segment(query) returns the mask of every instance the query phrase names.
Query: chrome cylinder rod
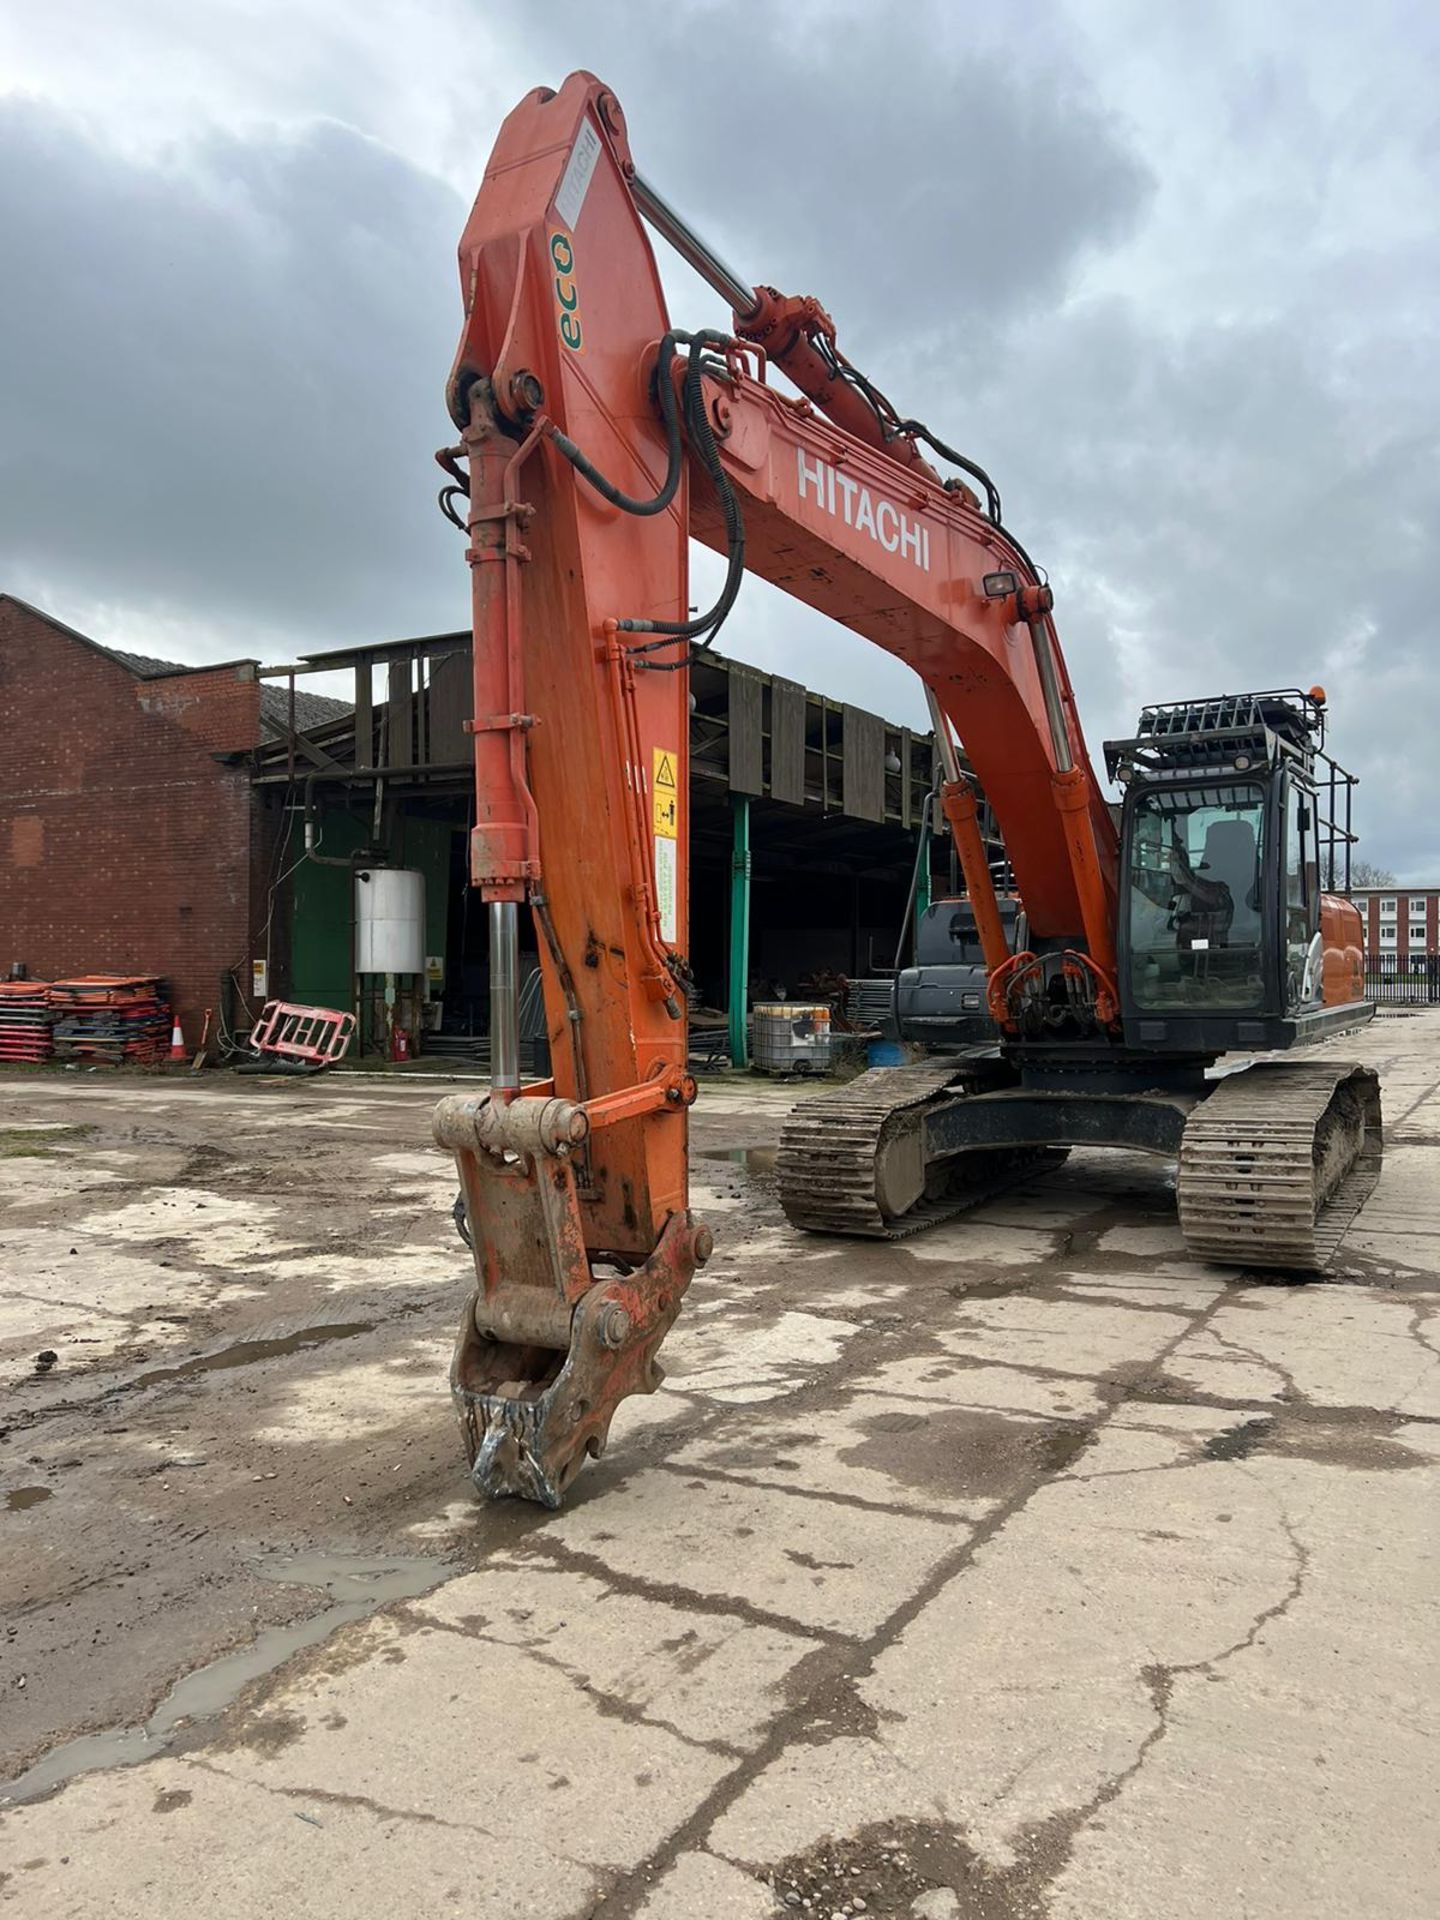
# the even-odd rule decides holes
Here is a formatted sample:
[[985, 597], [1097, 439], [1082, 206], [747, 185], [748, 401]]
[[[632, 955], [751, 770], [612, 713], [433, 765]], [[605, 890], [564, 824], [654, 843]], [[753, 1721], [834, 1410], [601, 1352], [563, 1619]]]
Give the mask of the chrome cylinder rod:
[[518, 916], [517, 904], [509, 901], [489, 902], [491, 1094], [519, 1090]]
[[643, 176], [637, 172], [631, 177], [630, 185], [640, 211], [653, 228], [690, 264], [742, 319], [755, 313], [759, 305], [753, 286], [746, 283], [689, 225], [685, 220]]
[[937, 752], [946, 783], [957, 784], [962, 776], [956, 749], [948, 721], [932, 688], [926, 683], [925, 694], [933, 729]]
[[1048, 625], [1042, 616], [1028, 622], [1046, 712], [1056, 769], [1060, 774], [1073, 771], [1074, 761], [1063, 706]]

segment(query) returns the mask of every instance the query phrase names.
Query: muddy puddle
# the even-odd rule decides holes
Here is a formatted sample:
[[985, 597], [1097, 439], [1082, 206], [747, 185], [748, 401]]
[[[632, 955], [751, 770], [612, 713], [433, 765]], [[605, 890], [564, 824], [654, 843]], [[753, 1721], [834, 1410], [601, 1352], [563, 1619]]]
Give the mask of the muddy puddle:
[[52, 1497], [52, 1489], [39, 1485], [16, 1488], [7, 1493], [5, 1497], [6, 1511], [23, 1511], [38, 1505]]
[[316, 1615], [290, 1625], [263, 1630], [249, 1646], [207, 1664], [178, 1681], [145, 1724], [82, 1737], [55, 1748], [22, 1775], [0, 1787], [0, 1806], [32, 1801], [80, 1775], [100, 1769], [132, 1765], [164, 1754], [181, 1727], [216, 1716], [234, 1702], [246, 1686], [274, 1671], [295, 1654], [322, 1643], [342, 1627], [360, 1621], [383, 1606], [422, 1595], [442, 1583], [450, 1571], [442, 1561], [421, 1558], [341, 1556], [311, 1553], [261, 1561], [255, 1569], [267, 1580], [321, 1588], [330, 1595], [331, 1604]]
[[300, 1352], [332, 1342], [350, 1339], [374, 1331], [375, 1321], [315, 1325], [286, 1336], [237, 1342], [216, 1352], [200, 1355], [175, 1365], [143, 1371], [125, 1383], [127, 1391], [184, 1379], [210, 1372], [229, 1370]]
[[771, 1174], [775, 1171], [778, 1149], [775, 1145], [749, 1147], [738, 1147], [704, 1150], [698, 1157], [705, 1160], [725, 1162], [742, 1167], [747, 1172], [753, 1174]]

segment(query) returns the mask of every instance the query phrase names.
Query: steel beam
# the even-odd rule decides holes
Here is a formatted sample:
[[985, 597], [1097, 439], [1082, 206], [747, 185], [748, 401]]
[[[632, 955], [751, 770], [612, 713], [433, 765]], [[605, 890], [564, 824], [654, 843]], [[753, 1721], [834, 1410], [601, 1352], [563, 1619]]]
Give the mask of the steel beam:
[[750, 796], [737, 793], [731, 795], [733, 830], [730, 908], [729, 981], [728, 1005], [730, 1059], [736, 1069], [749, 1066], [747, 1026], [752, 865], [750, 846]]

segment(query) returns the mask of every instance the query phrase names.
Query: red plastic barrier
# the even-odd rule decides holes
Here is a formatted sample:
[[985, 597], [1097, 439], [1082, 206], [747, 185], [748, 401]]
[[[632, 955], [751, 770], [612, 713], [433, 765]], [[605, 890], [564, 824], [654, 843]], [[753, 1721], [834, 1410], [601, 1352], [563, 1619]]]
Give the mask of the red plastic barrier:
[[266, 1003], [250, 1034], [249, 1045], [258, 1054], [300, 1060], [319, 1065], [328, 1065], [344, 1057], [355, 1029], [355, 1014], [317, 1007], [271, 1001]]
[[52, 1026], [46, 982], [27, 981], [0, 982], [0, 1061], [39, 1062], [51, 1058], [53, 1050]]
[[53, 1025], [56, 1058], [107, 1064], [151, 1064], [163, 1057], [171, 1031], [170, 1012], [163, 981], [157, 976], [123, 976], [95, 974], [51, 983], [47, 994]]

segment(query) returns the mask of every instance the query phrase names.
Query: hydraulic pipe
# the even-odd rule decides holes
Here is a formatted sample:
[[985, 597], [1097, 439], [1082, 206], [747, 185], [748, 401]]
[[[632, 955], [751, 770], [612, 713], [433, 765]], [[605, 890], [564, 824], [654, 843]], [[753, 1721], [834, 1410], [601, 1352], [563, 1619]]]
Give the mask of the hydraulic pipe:
[[798, 388], [844, 430], [938, 483], [940, 476], [907, 435], [889, 433], [878, 420], [869, 400], [836, 375], [834, 367], [816, 348], [810, 331], [821, 319], [833, 335], [833, 327], [814, 301], [788, 299], [771, 288], [756, 288], [745, 281], [682, 217], [638, 170], [629, 177], [630, 188], [641, 214], [729, 305], [742, 336], [762, 344], [770, 358]]
[[941, 802], [953, 837], [988, 974], [993, 975], [1011, 956], [999, 908], [987, 852], [978, 826], [978, 808], [972, 783], [963, 774], [947, 719], [932, 688], [927, 683], [925, 691], [943, 775]]
[[518, 907], [514, 901], [490, 901], [489, 907], [491, 1093], [510, 1094], [519, 1090], [518, 969]]
[[743, 280], [694, 230], [638, 170], [630, 176], [630, 187], [642, 215], [727, 303], [740, 318], [748, 318], [758, 311], [760, 303], [754, 288]]
[[940, 759], [944, 780], [950, 783], [958, 783], [963, 777], [954, 740], [950, 732], [949, 724], [933, 689], [926, 683], [925, 694], [932, 725], [936, 751]]
[[526, 774], [522, 605], [519, 572], [526, 550], [518, 536], [530, 514], [516, 496], [518, 470], [540, 440], [538, 425], [518, 446], [501, 430], [488, 382], [477, 382], [471, 393], [471, 420], [460, 442], [469, 462], [470, 501], [468, 558], [472, 580], [472, 666], [474, 719], [466, 725], [474, 740], [476, 815], [470, 838], [470, 878], [487, 901], [524, 899], [526, 882], [538, 877], [538, 824]]
[[1047, 619], [1042, 616], [1031, 618], [1028, 622], [1033, 651], [1039, 675], [1057, 773], [1068, 774], [1074, 767], [1073, 755], [1065, 719]]

